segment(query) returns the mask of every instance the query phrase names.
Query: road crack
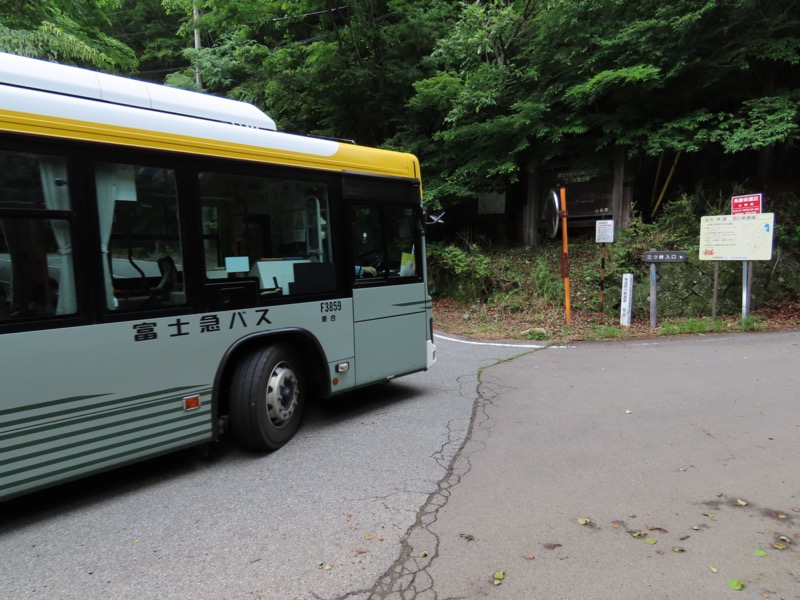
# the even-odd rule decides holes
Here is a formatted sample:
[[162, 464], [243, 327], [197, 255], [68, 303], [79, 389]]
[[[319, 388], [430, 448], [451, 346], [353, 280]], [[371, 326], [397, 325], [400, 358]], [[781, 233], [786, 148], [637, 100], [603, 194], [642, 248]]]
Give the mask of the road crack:
[[[468, 387], [474, 389], [476, 394], [467, 432], [463, 433], [463, 419], [449, 421], [447, 439], [432, 457], [446, 470], [444, 476], [419, 510], [414, 524], [409, 527], [401, 542], [401, 551], [395, 563], [378, 579], [364, 600], [463, 600], [459, 598], [440, 598], [434, 587], [434, 581], [428, 570], [439, 555], [440, 539], [430, 528], [436, 523], [439, 511], [446, 505], [452, 491], [471, 470], [470, 456], [485, 449], [496, 421], [487, 411], [507, 388], [495, 382], [484, 381], [481, 370], [476, 376], [460, 377], [458, 382], [464, 396]], [[519, 355], [497, 363], [515, 360]]]

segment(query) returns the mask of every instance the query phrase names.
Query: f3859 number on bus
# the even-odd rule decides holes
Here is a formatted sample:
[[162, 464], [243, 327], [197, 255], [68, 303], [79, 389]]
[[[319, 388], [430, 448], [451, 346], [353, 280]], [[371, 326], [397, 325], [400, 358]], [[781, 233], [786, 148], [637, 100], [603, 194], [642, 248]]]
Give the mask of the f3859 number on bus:
[[342, 301], [329, 301], [327, 302], [321, 302], [320, 305], [321, 313], [327, 313], [338, 312], [342, 310]]

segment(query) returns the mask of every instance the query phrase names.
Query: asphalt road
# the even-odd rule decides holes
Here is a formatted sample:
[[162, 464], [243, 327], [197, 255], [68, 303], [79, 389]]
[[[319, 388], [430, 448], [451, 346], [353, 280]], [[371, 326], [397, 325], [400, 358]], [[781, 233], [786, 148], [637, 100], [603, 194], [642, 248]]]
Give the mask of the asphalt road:
[[[440, 361], [434, 370], [312, 407], [298, 437], [278, 453], [256, 458], [223, 443], [208, 456], [186, 452], [11, 502], [0, 512], [0, 598], [132, 598], [312, 600], [631, 599], [800, 598], [800, 332], [589, 343], [553, 349], [468, 343], [439, 337]], [[728, 579], [743, 580], [741, 592], [728, 588]], [[501, 570], [506, 577], [496, 586], [492, 575]]]
[[263, 457], [245, 453], [231, 443], [215, 445], [207, 457], [193, 449], [14, 500], [0, 506], [0, 598], [90, 599], [233, 599], [298, 600], [375, 597], [374, 586], [402, 555], [407, 531], [414, 526], [420, 508], [438, 488], [469, 429], [480, 369], [529, 349], [457, 343], [439, 339], [439, 362], [432, 370], [348, 395], [335, 401], [311, 405], [298, 436], [278, 452]]
[[[413, 574], [415, 594], [386, 597], [426, 599], [632, 599], [800, 598], [800, 332], [688, 337], [641, 341], [585, 343], [563, 352], [543, 351], [483, 371], [476, 420], [470, 439], [453, 465], [452, 492], [432, 523], [420, 532], [405, 571]], [[737, 579], [743, 587], [735, 592], [727, 583]], [[494, 574], [502, 571], [506, 577], [494, 586]]]

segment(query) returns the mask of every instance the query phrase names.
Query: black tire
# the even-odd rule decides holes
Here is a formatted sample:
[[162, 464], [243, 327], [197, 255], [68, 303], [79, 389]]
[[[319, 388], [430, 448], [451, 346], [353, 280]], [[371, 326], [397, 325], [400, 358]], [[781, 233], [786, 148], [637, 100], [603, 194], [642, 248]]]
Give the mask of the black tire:
[[289, 441], [298, 431], [306, 401], [306, 386], [297, 356], [287, 344], [277, 344], [258, 349], [243, 357], [235, 369], [230, 390], [230, 417], [233, 433], [239, 443], [248, 449], [260, 451], [276, 450]]

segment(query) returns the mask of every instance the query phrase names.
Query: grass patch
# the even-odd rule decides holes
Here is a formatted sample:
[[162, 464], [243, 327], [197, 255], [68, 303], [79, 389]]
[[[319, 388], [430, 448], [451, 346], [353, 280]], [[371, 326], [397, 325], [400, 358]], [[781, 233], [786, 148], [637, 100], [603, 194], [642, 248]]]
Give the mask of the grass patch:
[[608, 339], [617, 339], [629, 336], [629, 332], [620, 327], [610, 326], [597, 326], [588, 331], [585, 339], [593, 340]]
[[764, 327], [759, 318], [750, 314], [749, 316], [742, 320], [739, 326], [742, 331], [761, 331]]
[[720, 332], [726, 331], [727, 327], [724, 322], [718, 319], [714, 320], [708, 319], [687, 319], [689, 320], [671, 321], [667, 321], [660, 326], [658, 333], [662, 335], [697, 334]]

